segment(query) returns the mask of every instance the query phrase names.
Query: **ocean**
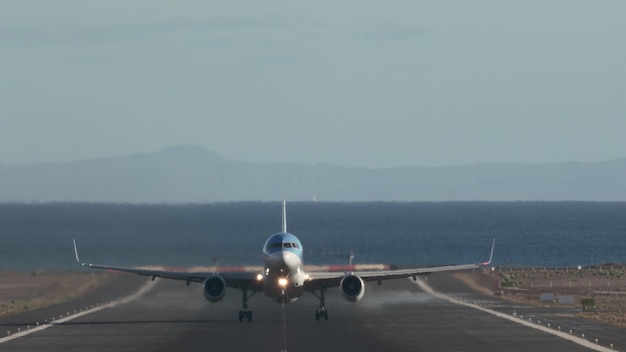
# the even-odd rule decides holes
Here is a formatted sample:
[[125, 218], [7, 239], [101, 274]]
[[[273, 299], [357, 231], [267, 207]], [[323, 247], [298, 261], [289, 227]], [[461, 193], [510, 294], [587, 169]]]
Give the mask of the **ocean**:
[[[488, 258], [492, 239], [496, 239], [493, 265], [503, 267], [547, 267], [589, 265], [626, 262], [626, 202], [316, 202], [287, 202], [288, 231], [299, 237], [304, 247], [305, 264], [347, 264], [349, 252], [354, 254], [353, 264], [380, 263], [404, 266], [424, 266], [481, 262]], [[82, 259], [93, 263], [119, 265], [162, 265], [173, 267], [220, 265], [260, 265], [262, 258], [261, 251], [265, 240], [273, 233], [280, 231], [282, 204], [278, 202], [235, 202], [227, 203], [167, 205], [155, 204], [49, 203], [45, 204], [0, 204], [0, 271], [85, 270], [75, 263], [72, 240], [76, 238]]]

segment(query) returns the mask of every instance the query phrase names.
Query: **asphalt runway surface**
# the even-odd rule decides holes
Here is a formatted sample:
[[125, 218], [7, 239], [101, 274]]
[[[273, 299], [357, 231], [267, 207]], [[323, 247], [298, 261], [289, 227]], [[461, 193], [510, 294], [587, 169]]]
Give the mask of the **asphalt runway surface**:
[[[365, 297], [359, 302], [353, 304], [342, 299], [337, 289], [329, 290], [327, 295], [328, 321], [315, 321], [314, 312], [318, 305], [317, 299], [309, 294], [284, 307], [259, 294], [250, 299], [249, 304], [254, 313], [254, 322], [239, 322], [237, 317], [241, 304], [241, 291], [229, 289], [224, 300], [214, 304], [204, 301], [199, 284], [185, 286], [184, 282], [158, 279], [146, 284], [154, 286], [138, 299], [52, 326], [48, 329], [0, 344], [0, 351], [275, 351], [460, 351], [589, 351], [589, 349], [562, 338], [432, 296], [407, 279], [384, 281], [382, 286], [367, 283]], [[449, 293], [474, 295], [447, 275], [433, 274], [428, 281], [436, 289]], [[36, 318], [31, 314], [50, 315], [55, 308], [51, 307], [28, 315], [19, 315], [0, 320], [0, 325], [9, 330], [21, 325], [32, 324]], [[145, 278], [127, 274], [119, 279], [115, 290], [133, 290], [147, 282]], [[111, 299], [107, 290], [102, 290], [90, 300]], [[491, 301], [493, 305], [505, 310], [512, 309], [498, 301]], [[626, 341], [617, 341], [616, 350], [626, 346]], [[62, 311], [72, 311], [71, 302], [63, 307]], [[623, 330], [615, 329], [624, 336]]]

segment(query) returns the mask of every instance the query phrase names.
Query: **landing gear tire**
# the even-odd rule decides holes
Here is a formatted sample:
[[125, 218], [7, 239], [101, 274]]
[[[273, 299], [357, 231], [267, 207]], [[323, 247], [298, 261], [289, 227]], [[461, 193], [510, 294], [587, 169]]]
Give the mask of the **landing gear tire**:
[[249, 323], [250, 322], [252, 321], [252, 311], [239, 311], [239, 315], [238, 317], [240, 322], [241, 322], [245, 319], [247, 319]]
[[324, 317], [325, 320], [328, 321], [328, 311], [324, 309], [325, 310], [316, 310], [315, 315], [315, 316], [316, 321], [319, 321], [321, 317]]
[[325, 292], [327, 287], [326, 286], [322, 286], [318, 289], [320, 289], [320, 293], [319, 297], [313, 290], [312, 293], [319, 299], [320, 303], [319, 309], [316, 309], [315, 316], [316, 321], [319, 321], [322, 316], [327, 322], [328, 320], [328, 312], [325, 308]]
[[252, 294], [248, 295], [246, 287], [242, 287], [242, 307], [243, 309], [239, 311], [239, 315], [238, 316], [240, 322], [246, 319], [250, 322], [252, 321], [252, 311], [248, 309], [248, 305], [247, 303], [249, 298], [253, 296], [256, 292], [256, 291], [252, 292]]

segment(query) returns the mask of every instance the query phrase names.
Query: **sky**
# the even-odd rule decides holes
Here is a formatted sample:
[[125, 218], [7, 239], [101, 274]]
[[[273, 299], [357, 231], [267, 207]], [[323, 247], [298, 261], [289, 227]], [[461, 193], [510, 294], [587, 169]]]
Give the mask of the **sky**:
[[230, 2], [137, 0], [129, 1], [8, 0], [0, 2], [0, 165], [63, 162], [157, 151], [176, 145], [200, 145], [231, 159], [262, 163], [326, 163], [373, 168], [461, 165], [500, 162], [524, 163], [599, 162], [626, 156], [626, 2], [561, 0], [543, 1], [360, 1], [234, 1]]

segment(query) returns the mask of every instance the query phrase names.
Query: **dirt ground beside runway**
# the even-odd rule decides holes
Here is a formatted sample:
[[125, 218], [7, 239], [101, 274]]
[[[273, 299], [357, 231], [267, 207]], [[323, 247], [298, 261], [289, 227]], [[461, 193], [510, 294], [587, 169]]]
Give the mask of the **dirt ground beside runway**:
[[81, 296], [97, 288], [109, 279], [110, 274], [99, 272], [34, 272], [30, 273], [22, 272], [0, 272], [0, 317], [2, 317], [67, 301]]
[[571, 309], [575, 307], [578, 311], [577, 316], [619, 327], [626, 328], [626, 265], [618, 263], [595, 266], [562, 268], [497, 268], [482, 271], [457, 273], [454, 275], [476, 290], [489, 295], [497, 295], [505, 299], [522, 304], [528, 304], [536, 306], [560, 306]]

